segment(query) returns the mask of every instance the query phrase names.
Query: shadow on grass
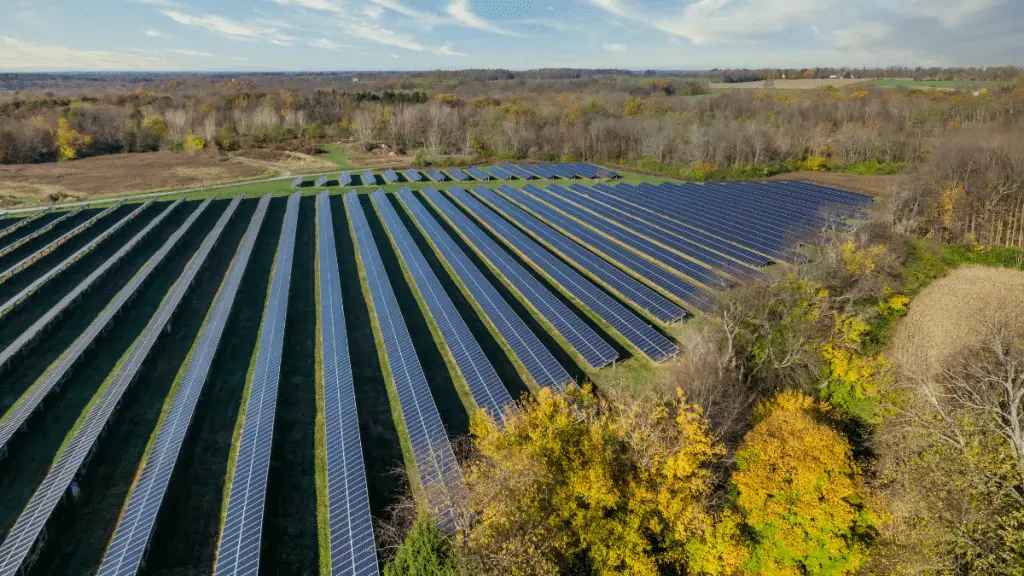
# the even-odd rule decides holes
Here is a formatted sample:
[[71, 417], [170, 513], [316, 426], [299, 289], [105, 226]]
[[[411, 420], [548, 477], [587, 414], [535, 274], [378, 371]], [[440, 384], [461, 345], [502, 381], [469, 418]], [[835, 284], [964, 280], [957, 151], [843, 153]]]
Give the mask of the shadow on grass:
[[[144, 211], [56, 277], [47, 282], [16, 308], [0, 319], [0, 350], [6, 347], [125, 244], [160, 213], [160, 207], [155, 206]], [[5, 302], [97, 236], [127, 213], [116, 213], [109, 216], [110, 222], [105, 226], [99, 223], [68, 242], [26, 270], [0, 285], [0, 302]], [[96, 284], [101, 284], [107, 281], [103, 277]]]
[[[139, 574], [205, 574], [212, 571], [221, 519], [223, 494], [235, 425], [242, 403], [247, 374], [255, 348], [268, 290], [270, 273], [283, 221], [286, 198], [280, 197], [271, 201], [244, 275], [210, 371], [176, 464], [154, 531], [145, 569]], [[258, 199], [245, 200], [239, 210], [247, 225]]]
[[[33, 492], [45, 476], [63, 440], [102, 383], [142, 330], [201, 242], [202, 238], [212, 227], [219, 212], [214, 206], [210, 208], [199, 219], [135, 297], [112, 323], [108, 331], [97, 339], [94, 346], [85, 356], [59, 391], [52, 391], [42, 410], [36, 412], [27, 423], [27, 431], [13, 438], [9, 445], [9, 451], [0, 472], [0, 527], [0, 533], [5, 534], [14, 522]], [[67, 334], [71, 322], [82, 330], [96, 315], [82, 318], [82, 312], [89, 308], [98, 313], [109, 299], [99, 299], [99, 290], [90, 299], [98, 302], [83, 303], [67, 320], [62, 328], [50, 334], [37, 348], [35, 358], [27, 358], [23, 364], [25, 370], [10, 373], [11, 379], [34, 373], [34, 377], [23, 381], [25, 390], [45, 369], [49, 360], [55, 359], [79, 333]], [[119, 274], [119, 287], [130, 278], [132, 272], [122, 269]], [[145, 390], [149, 384], [143, 380], [136, 390]]]
[[483, 321], [477, 314], [472, 305], [446, 270], [436, 254], [397, 199], [392, 196], [392, 204], [423, 254], [462, 318], [513, 399], [529, 392], [529, 388], [523, 381], [511, 360], [506, 355], [501, 345], [492, 335]]
[[260, 571], [270, 574], [295, 574], [316, 575], [319, 570], [319, 546], [317, 526], [317, 499], [315, 483], [315, 428], [317, 409], [315, 382], [316, 310], [315, 293], [315, 196], [301, 198], [283, 348], [282, 364], [268, 483], [260, 559]]
[[430, 329], [427, 319], [420, 309], [412, 288], [406, 281], [399, 259], [375, 210], [368, 195], [361, 195], [362, 204], [400, 309], [441, 418], [450, 436], [462, 436], [469, 432], [469, 415], [457, 392], [451, 375]]
[[404, 462], [397, 428], [391, 414], [391, 408], [371, 326], [370, 310], [364, 298], [359, 278], [354, 244], [350, 234], [347, 214], [341, 195], [330, 196], [339, 265], [339, 270], [360, 429], [360, 435], [366, 471], [371, 512], [376, 519], [385, 517], [390, 506], [395, 505], [406, 492], [407, 480], [404, 476]]
[[[81, 494], [77, 500], [58, 509], [60, 513], [48, 526], [48, 542], [32, 571], [41, 574], [86, 574], [95, 571], [114, 532], [119, 515], [136, 475], [148, 442], [154, 431], [169, 391], [197, 336], [247, 224], [246, 215], [252, 212], [251, 207], [235, 213], [169, 323], [155, 344], [134, 382], [126, 391], [119, 407], [112, 415], [84, 474], [78, 475]], [[227, 205], [228, 201], [217, 201], [211, 208], [211, 215], [219, 217]], [[206, 235], [195, 234], [200, 242]]]

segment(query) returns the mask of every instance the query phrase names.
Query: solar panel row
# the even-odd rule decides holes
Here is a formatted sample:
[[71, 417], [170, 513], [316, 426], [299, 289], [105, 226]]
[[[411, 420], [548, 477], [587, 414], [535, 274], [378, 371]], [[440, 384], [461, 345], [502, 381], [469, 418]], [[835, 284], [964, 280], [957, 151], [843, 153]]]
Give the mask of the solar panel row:
[[18, 219], [12, 222], [10, 218], [6, 218], [3, 223], [3, 227], [0, 230], [0, 238], [6, 237], [18, 229], [35, 221], [42, 216], [50, 212], [50, 207], [36, 212], [26, 217]]
[[710, 305], [709, 297], [703, 289], [672, 273], [644, 257], [635, 253], [519, 190], [501, 189], [502, 194], [514, 202], [586, 246], [598, 252], [611, 261], [617, 263], [624, 269], [647, 281], [690, 306], [703, 310]]
[[299, 177], [295, 178], [292, 182], [292, 187], [301, 187], [303, 183], [303, 177]]
[[[686, 312], [658, 293], [604, 260], [584, 247], [576, 243], [556, 229], [549, 226], [489, 189], [479, 186], [473, 190], [475, 194], [508, 219], [514, 222], [555, 251], [562, 254], [582, 271], [591, 274], [617, 292], [661, 321], [668, 323], [680, 320], [686, 316]], [[502, 190], [509, 187], [503, 185]]]
[[[761, 274], [752, 268], [714, 251], [697, 242], [671, 234], [646, 221], [615, 210], [609, 210], [608, 206], [593, 199], [589, 194], [590, 190], [575, 184], [571, 190], [561, 189], [560, 197], [594, 213], [603, 216], [609, 221], [636, 234], [670, 249], [679, 254], [684, 255], [716, 271], [727, 274], [735, 279], [742, 279]], [[554, 187], [548, 189], [558, 193]]]
[[552, 179], [556, 177], [556, 175], [554, 171], [548, 168], [534, 164], [521, 163], [519, 166], [522, 170], [534, 175], [539, 178], [546, 179]]
[[535, 178], [534, 175], [516, 166], [509, 163], [504, 163], [499, 166], [504, 170], [504, 171], [520, 179], [525, 180], [530, 180]]
[[540, 341], [463, 251], [430, 214], [425, 206], [408, 190], [399, 191], [399, 198], [440, 257], [448, 264], [454, 278], [464, 286], [471, 300], [475, 302], [523, 366], [527, 374], [538, 386], [560, 388], [572, 381], [571, 377]]
[[566, 190], [552, 184], [547, 191], [529, 185], [522, 190], [622, 245], [636, 253], [680, 274], [685, 275], [689, 280], [699, 282], [709, 289], [722, 288], [726, 283], [725, 278], [720, 274], [698, 263], [675, 254], [627, 229], [616, 226], [599, 215], [581, 208], [563, 199], [559, 194]]
[[632, 217], [655, 225], [677, 236], [700, 244], [754, 268], [759, 268], [772, 263], [771, 258], [734, 243], [730, 242], [666, 216], [652, 208], [645, 208], [616, 194], [613, 187], [603, 184], [598, 184], [589, 190], [576, 185], [572, 185], [574, 190], [585, 190], [591, 198]]
[[[459, 181], [464, 181], [469, 180], [470, 177], [464, 172], [457, 168], [449, 168], [448, 171], [449, 176], [454, 180]], [[439, 182], [443, 180], [443, 177], [442, 180], [434, 180]]]
[[284, 223], [278, 243], [270, 289], [262, 323], [237, 452], [231, 466], [232, 471], [226, 511], [220, 533], [214, 573], [218, 575], [254, 575], [258, 573], [262, 524], [271, 451], [288, 302], [300, 202], [300, 193], [294, 193], [288, 199]]
[[483, 222], [507, 244], [593, 312], [645, 355], [655, 361], [662, 361], [678, 353], [677, 346], [640, 318], [588, 280], [546, 250], [463, 190], [455, 188], [449, 193], [466, 209]]
[[[85, 330], [10, 409], [0, 420], [0, 455], [4, 451], [9, 440], [24, 424], [32, 413], [41, 406], [44, 399], [69, 373], [96, 338], [134, 295], [213, 200], [209, 199], [202, 203], [166, 241], [162, 246], [115, 296]], [[85, 281], [82, 285], [91, 284], [104, 273], [118, 260], [134, 246], [126, 246], [127, 250], [120, 251]], [[10, 347], [4, 353], [4, 364], [10, 361], [16, 350]], [[73, 298], [79, 295], [79, 291], [64, 298]], [[57, 315], [48, 313], [49, 322]], [[20, 349], [27, 343], [16, 343]]]
[[361, 173], [361, 183], [363, 186], [376, 185], [376, 180], [372, 172], [368, 170]]
[[407, 229], [382, 190], [373, 194], [373, 201], [412, 278], [413, 283], [423, 299], [433, 320], [449, 350], [477, 405], [485, 409], [499, 421], [508, 407], [513, 405], [513, 401], [477, 342]]
[[[464, 236], [467, 242], [507, 280], [526, 302], [554, 327], [584, 359], [590, 365], [597, 368], [612, 362], [618, 358], [617, 352], [554, 294], [473, 222], [433, 188], [424, 191], [430, 200], [459, 232]], [[449, 194], [463, 192], [460, 188], [451, 188]]]
[[332, 575], [359, 576], [379, 574], [355, 397], [354, 382], [350, 359], [332, 214], [328, 195], [325, 191], [317, 196], [318, 263], [320, 306], [320, 326], [325, 423], [327, 490], [330, 548], [330, 566]]
[[0, 250], [0, 257], [4, 257], [24, 245], [38, 237], [48, 232], [63, 222], [75, 217], [85, 208], [77, 208], [66, 213], [47, 223], [43, 226], [29, 234], [8, 245]]
[[460, 471], [407, 328], [368, 223], [355, 192], [348, 192], [344, 199], [361, 264], [367, 280], [372, 307], [384, 346], [387, 366], [397, 392], [417, 471], [428, 501], [438, 518], [439, 525], [446, 531], [455, 531], [455, 500], [463, 494], [464, 486]]
[[399, 179], [397, 173], [391, 169], [386, 169], [382, 174], [382, 176], [387, 183], [396, 183]]
[[0, 549], [0, 576], [13, 576], [21, 571], [24, 563], [29, 559], [46, 524], [81, 467], [91, 453], [95, 444], [128, 387], [133, 381], [197, 275], [241, 199], [239, 196], [230, 204], [181, 274], [118, 367], [95, 405], [85, 416], [80, 427], [60, 454], [12, 528]]
[[175, 391], [165, 418], [161, 422], [150, 450], [142, 465], [141, 471], [126, 500], [125, 506], [99, 568], [98, 575], [123, 576], [134, 575], [140, 567], [158, 518], [159, 511], [199, 398], [207, 379], [235, 299], [270, 201], [269, 193], [261, 199], [228, 270], [191, 356], [187, 359], [182, 380]]
[[19, 261], [0, 274], [0, 283], [9, 279], [40, 259], [44, 257], [78, 234], [94, 225], [105, 217], [119, 209], [122, 203], [119, 202], [75, 227], [43, 247]]
[[465, 172], [470, 176], [477, 180], [484, 181], [488, 181], [494, 179], [491, 175], [481, 169], [477, 167], [470, 167]]
[[[434, 182], [442, 182], [446, 179], [444, 174], [435, 168], [430, 168], [426, 173], [427, 177]], [[466, 177], [459, 170], [458, 172], [462, 175], [463, 179]], [[457, 171], [457, 169], [452, 169], [449, 171]], [[453, 180], [455, 177], [453, 174]]]
[[326, 187], [328, 182], [328, 177], [326, 176], [320, 176], [315, 182], [315, 186], [318, 187]]
[[352, 183], [352, 175], [347, 171], [342, 171], [339, 176], [339, 184], [342, 186], [350, 186]]
[[[408, 169], [403, 172], [403, 174], [409, 182], [422, 182], [423, 178], [422, 174], [418, 170], [412, 169]], [[428, 176], [431, 174], [428, 170]], [[431, 169], [435, 171], [436, 173], [436, 169]]]

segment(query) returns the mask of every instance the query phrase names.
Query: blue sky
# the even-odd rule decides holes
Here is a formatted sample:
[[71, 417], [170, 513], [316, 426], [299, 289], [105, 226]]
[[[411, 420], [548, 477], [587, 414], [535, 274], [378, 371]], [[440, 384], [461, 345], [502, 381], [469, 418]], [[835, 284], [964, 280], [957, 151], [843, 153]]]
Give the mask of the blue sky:
[[343, 70], [578, 67], [667, 68], [933, 65], [973, 65], [1024, 64], [1024, 2], [1017, 0], [355, 0], [0, 0], [0, 70]]

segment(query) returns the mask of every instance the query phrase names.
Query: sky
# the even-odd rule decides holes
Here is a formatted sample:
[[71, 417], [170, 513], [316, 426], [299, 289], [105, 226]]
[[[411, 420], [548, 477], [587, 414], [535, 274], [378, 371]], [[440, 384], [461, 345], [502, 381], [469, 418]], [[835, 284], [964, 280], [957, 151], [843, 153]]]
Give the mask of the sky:
[[189, 71], [320, 71], [494, 68], [523, 69], [560, 67], [650, 69], [705, 69], [717, 67], [744, 67], [1024, 65], [1024, 2], [1018, 0], [337, 0], [0, 0], [0, 71], [95, 71], [118, 70]]

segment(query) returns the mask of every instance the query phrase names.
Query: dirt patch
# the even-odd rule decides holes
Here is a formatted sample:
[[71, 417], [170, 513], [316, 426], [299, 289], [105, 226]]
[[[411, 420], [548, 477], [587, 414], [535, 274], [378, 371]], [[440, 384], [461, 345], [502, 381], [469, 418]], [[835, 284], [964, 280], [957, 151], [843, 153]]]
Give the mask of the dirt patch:
[[210, 184], [244, 178], [257, 177], [265, 173], [265, 169], [231, 159], [219, 159], [211, 155], [192, 155], [162, 151], [147, 153], [121, 154], [87, 158], [66, 162], [24, 165], [0, 165], [0, 194], [19, 204], [35, 202], [49, 194], [63, 194], [67, 198], [78, 198], [101, 194], [133, 192], [194, 185]]
[[901, 174], [889, 175], [867, 175], [827, 172], [802, 171], [775, 175], [768, 179], [782, 181], [795, 180], [804, 181], [825, 186], [884, 197], [890, 195], [892, 190], [907, 177]]
[[[821, 88], [827, 86], [834, 86], [838, 88], [864, 83], [870, 81], [863, 79], [780, 79], [774, 81], [774, 88], [778, 90], [804, 90]], [[712, 83], [708, 85], [712, 89], [764, 89], [764, 81], [756, 81], [754, 82], [728, 83]]]
[[1024, 272], [1010, 269], [983, 267], [965, 267], [956, 270], [948, 276], [931, 284], [914, 299], [905, 318], [900, 321], [893, 336], [888, 354], [896, 369], [929, 380], [965, 351], [980, 345], [983, 338], [993, 326], [1003, 321], [1020, 328], [1020, 334], [1024, 337]]
[[286, 175], [295, 175], [313, 172], [318, 172], [334, 170], [336, 166], [333, 162], [304, 153], [287, 150], [265, 149], [239, 151], [232, 155], [233, 160], [266, 171], [276, 171]]

